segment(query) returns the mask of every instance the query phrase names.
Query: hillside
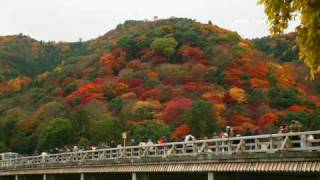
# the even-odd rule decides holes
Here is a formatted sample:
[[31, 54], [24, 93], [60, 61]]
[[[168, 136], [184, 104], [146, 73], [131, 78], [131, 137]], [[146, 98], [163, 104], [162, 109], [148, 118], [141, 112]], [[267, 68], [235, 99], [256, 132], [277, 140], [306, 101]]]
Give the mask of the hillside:
[[296, 81], [304, 86], [305, 91], [312, 94], [320, 94], [320, 77], [316, 75], [314, 80], [310, 81], [310, 73], [308, 67], [300, 60], [299, 55], [299, 49], [296, 43], [296, 35], [293, 31], [291, 33], [279, 35], [272, 36], [268, 36], [260, 38], [253, 39], [253, 42], [258, 50], [261, 51], [264, 57], [269, 60], [279, 61], [283, 63], [290, 64], [293, 70], [299, 76], [296, 76]]
[[[232, 126], [235, 132], [241, 134], [248, 128], [261, 133], [277, 132], [279, 125], [290, 123], [294, 119], [303, 123], [303, 129], [318, 129], [320, 124], [319, 100], [315, 93], [308, 91], [308, 86], [300, 80], [293, 64], [276, 61], [279, 56], [273, 57], [266, 56], [256, 49], [253, 42], [241, 38], [238, 34], [210, 24], [202, 24], [189, 19], [172, 18], [158, 21], [128, 21], [102, 36], [81, 44], [81, 50], [76, 50], [56, 56], [54, 60], [45, 57], [51, 65], [30, 74], [19, 68], [19, 73], [11, 80], [8, 75], [0, 86], [0, 133], [0, 151], [10, 150], [22, 153], [32, 153], [34, 149], [47, 150], [67, 144], [96, 144], [113, 140], [121, 142], [121, 132], [129, 131], [129, 137], [139, 140], [153, 139], [155, 141], [162, 136], [177, 140], [190, 133], [198, 137], [212, 136], [214, 132], [220, 132], [227, 125]], [[22, 79], [26, 75], [30, 78], [27, 83]], [[14, 49], [13, 55], [20, 53], [20, 49]], [[39, 65], [30, 63], [26, 60], [27, 64], [33, 67]], [[73, 43], [64, 43], [66, 47]], [[9, 58], [6, 62], [12, 63]], [[0, 55], [4, 51], [0, 49]]]
[[293, 32], [290, 33], [281, 35], [269, 36], [265, 36], [267, 37], [252, 39], [255, 44], [256, 48], [264, 53], [277, 59], [284, 62], [293, 62], [298, 63], [299, 61], [299, 48], [297, 47], [296, 40], [296, 34]]
[[50, 70], [59, 64], [64, 60], [79, 55], [83, 55], [88, 53], [85, 43], [67, 43], [61, 42], [57, 43], [53, 42], [47, 42], [37, 41], [27, 36], [20, 34], [13, 36], [0, 36], [0, 82], [10, 79], [22, 76], [34, 77], [48, 70]]

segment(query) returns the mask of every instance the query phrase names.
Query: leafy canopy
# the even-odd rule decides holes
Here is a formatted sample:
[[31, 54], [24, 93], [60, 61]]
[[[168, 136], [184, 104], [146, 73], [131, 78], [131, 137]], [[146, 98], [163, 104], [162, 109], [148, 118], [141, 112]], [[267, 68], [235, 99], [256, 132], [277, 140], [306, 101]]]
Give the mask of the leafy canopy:
[[51, 149], [58, 147], [62, 147], [64, 145], [73, 143], [75, 135], [74, 128], [70, 120], [69, 119], [61, 118], [56, 118], [49, 123], [48, 126], [41, 130], [39, 137], [38, 144], [37, 148], [40, 150]]
[[303, 59], [306, 64], [310, 69], [311, 78], [314, 78], [315, 74], [320, 72], [320, 33], [319, 29], [320, 25], [320, 1], [316, 0], [260, 0], [259, 3], [265, 6], [265, 11], [268, 17], [268, 20], [271, 26], [270, 30], [272, 34], [277, 34], [282, 33], [288, 27], [288, 23], [298, 15], [299, 15], [301, 21], [300, 25], [296, 28], [297, 34], [297, 43], [300, 49], [300, 58]]
[[172, 56], [176, 51], [176, 47], [178, 44], [177, 42], [174, 38], [170, 37], [168, 38], [157, 38], [152, 42], [151, 46], [152, 50], [160, 54], [162, 54], [168, 57]]

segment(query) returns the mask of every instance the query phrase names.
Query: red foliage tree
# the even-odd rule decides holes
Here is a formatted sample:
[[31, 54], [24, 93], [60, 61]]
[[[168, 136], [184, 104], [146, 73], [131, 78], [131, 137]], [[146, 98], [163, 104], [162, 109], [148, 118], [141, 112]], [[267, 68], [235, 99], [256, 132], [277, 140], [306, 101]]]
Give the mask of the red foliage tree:
[[277, 123], [279, 118], [278, 115], [272, 112], [270, 112], [266, 114], [261, 116], [258, 121], [257, 124], [260, 131], [264, 133], [271, 133], [272, 131], [272, 129], [276, 123]]
[[165, 121], [168, 123], [173, 123], [178, 121], [179, 120], [180, 120], [182, 114], [186, 112], [191, 108], [192, 102], [190, 99], [186, 98], [180, 98], [182, 99], [178, 99], [172, 100], [165, 104], [165, 107], [162, 114], [163, 116], [164, 121]]
[[261, 60], [257, 60], [253, 62], [254, 57], [248, 58], [249, 57], [245, 57], [232, 63], [226, 68], [226, 75], [225, 80], [232, 85], [237, 87], [241, 87], [244, 86], [244, 82], [245, 82], [242, 78], [242, 74], [246, 73], [249, 75], [250, 79], [250, 83], [252, 87], [257, 88], [269, 88], [270, 86], [269, 82], [268, 81], [268, 75], [270, 68], [269, 64], [266, 62]]
[[248, 117], [241, 115], [234, 115], [227, 121], [227, 125], [231, 126], [233, 129], [235, 133], [242, 133], [248, 129], [252, 130], [253, 131], [257, 129], [257, 127], [252, 119]]
[[184, 45], [180, 48], [179, 53], [180, 54], [184, 57], [194, 62], [205, 62], [206, 60], [205, 56], [203, 52], [200, 48], [196, 47], [191, 47], [187, 45]]
[[245, 82], [241, 79], [241, 75], [242, 75], [244, 71], [243, 71], [238, 67], [240, 66], [235, 67], [231, 66], [226, 69], [226, 72], [225, 81], [234, 86], [238, 87], [242, 87], [244, 83]]
[[141, 50], [139, 53], [139, 54], [141, 58], [141, 60], [145, 61], [146, 60], [150, 60], [154, 55], [154, 53], [149, 49], [143, 49], [145, 50]]
[[188, 91], [192, 91], [190, 92], [194, 91], [203, 92], [207, 92], [211, 90], [211, 88], [210, 84], [201, 82], [189, 82], [184, 85], [184, 90]]
[[149, 99], [158, 100], [160, 99], [160, 90], [158, 89], [153, 89], [146, 91], [142, 94], [140, 98], [143, 100]]
[[128, 84], [129, 88], [134, 88], [142, 84], [143, 82], [143, 80], [139, 79], [133, 79], [129, 81]]
[[142, 62], [140, 60], [136, 59], [134, 60], [133, 60], [128, 63], [127, 64], [128, 69], [129, 68], [136, 69], [140, 69], [142, 65]]
[[132, 91], [138, 96], [136, 97], [140, 97], [143, 93], [145, 93], [147, 89], [143, 88], [145, 87], [138, 86], [133, 88], [132, 87]]
[[256, 78], [262, 80], [266, 80], [269, 72], [269, 68], [270, 68], [267, 62], [266, 61], [258, 60], [253, 63], [249, 63], [244, 66], [243, 69], [243, 70], [249, 74], [251, 78]]
[[168, 61], [168, 59], [167, 58], [162, 56], [156, 55], [157, 56], [153, 56], [151, 59], [154, 64], [158, 64], [163, 63]]
[[270, 127], [274, 126], [274, 124], [278, 121], [278, 117], [275, 113], [271, 112], [269, 113], [268, 113], [264, 115], [261, 116], [258, 121], [257, 124], [259, 128], [264, 128], [266, 126]]
[[177, 140], [181, 140], [182, 139], [191, 132], [191, 128], [186, 124], [181, 124], [180, 126], [176, 128], [174, 132], [172, 134], [172, 138]]
[[320, 106], [320, 98], [319, 98], [316, 96], [312, 96], [311, 95], [310, 100], [315, 103], [319, 108]]

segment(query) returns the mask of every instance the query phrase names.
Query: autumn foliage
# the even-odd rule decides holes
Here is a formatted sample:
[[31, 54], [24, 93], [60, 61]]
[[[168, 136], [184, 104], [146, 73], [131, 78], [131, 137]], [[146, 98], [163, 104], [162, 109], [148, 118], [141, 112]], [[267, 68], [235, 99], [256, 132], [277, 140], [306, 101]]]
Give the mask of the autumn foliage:
[[70, 105], [78, 105], [80, 104], [85, 105], [92, 101], [103, 100], [105, 99], [104, 94], [104, 87], [102, 84], [98, 83], [99, 84], [92, 83], [88, 83], [86, 84], [85, 84], [79, 88], [67, 97], [66, 96], [65, 102]]
[[[127, 21], [104, 35], [90, 41], [69, 43], [41, 42], [25, 36], [16, 36], [0, 37], [0, 133], [0, 152], [3, 145], [7, 150], [18, 151], [24, 154], [33, 153], [39, 143], [34, 135], [45, 134], [44, 129], [50, 131], [73, 128], [76, 132], [70, 143], [75, 145], [87, 143], [95, 145], [100, 141], [109, 143], [112, 139], [121, 144], [121, 132], [129, 132], [128, 139], [133, 137], [145, 141], [149, 138], [165, 136], [180, 140], [186, 135], [191, 133], [199, 138], [204, 136], [211, 137], [214, 132], [220, 132], [230, 125], [237, 134], [241, 134], [248, 130], [266, 133], [274, 132], [282, 124], [294, 119], [300, 120], [306, 130], [317, 129], [320, 109], [319, 81], [309, 82], [303, 77], [298, 77], [302, 73], [294, 71], [302, 65], [298, 63], [279, 63], [276, 59], [266, 56], [256, 49], [251, 40], [241, 38], [238, 34], [211, 24], [203, 24], [189, 19], [172, 18], [153, 21]], [[55, 123], [53, 128], [47, 128], [52, 120], [64, 123], [64, 128]], [[42, 138], [41, 143], [51, 143], [50, 139]], [[35, 146], [25, 150], [25, 143]], [[51, 144], [53, 148], [60, 144]]]
[[269, 113], [268, 113], [260, 117], [257, 123], [258, 127], [261, 128], [269, 127], [269, 128], [274, 126], [277, 122], [279, 118], [278, 118], [277, 114], [276, 114], [272, 112], [271, 112]]
[[172, 100], [165, 104], [165, 107], [163, 111], [163, 120], [169, 123], [174, 123], [180, 120], [181, 116], [191, 108], [192, 102], [190, 99], [186, 98], [182, 98], [180, 99], [176, 99]]
[[103, 52], [100, 56], [99, 64], [104, 65], [109, 68], [113, 70], [114, 71], [118, 71], [124, 67], [124, 65], [127, 53], [122, 49], [117, 49], [107, 53], [105, 52]]
[[186, 135], [190, 134], [191, 130], [191, 128], [186, 124], [181, 124], [180, 126], [176, 128], [174, 132], [172, 134], [172, 138], [175, 139], [179, 140], [183, 139]]
[[248, 129], [252, 130], [252, 131], [257, 129], [257, 127], [255, 123], [251, 118], [241, 115], [235, 115], [231, 117], [227, 122], [228, 125], [233, 127], [234, 132], [236, 133], [240, 133], [240, 134], [244, 132]]

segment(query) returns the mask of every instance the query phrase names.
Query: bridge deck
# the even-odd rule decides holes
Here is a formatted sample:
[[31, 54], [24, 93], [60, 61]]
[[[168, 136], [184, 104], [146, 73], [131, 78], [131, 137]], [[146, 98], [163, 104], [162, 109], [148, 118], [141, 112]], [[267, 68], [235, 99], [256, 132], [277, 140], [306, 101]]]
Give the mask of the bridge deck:
[[46, 156], [38, 156], [24, 157], [11, 160], [0, 161], [0, 175], [21, 174], [53, 173], [106, 172], [170, 172], [217, 171], [239, 171], [284, 172], [320, 172], [320, 131], [305, 132], [281, 134], [276, 134], [218, 139], [200, 140], [188, 142], [167, 143], [162, 145], [158, 144], [142, 147], [138, 146], [97, 150], [57, 154], [53, 154]]

